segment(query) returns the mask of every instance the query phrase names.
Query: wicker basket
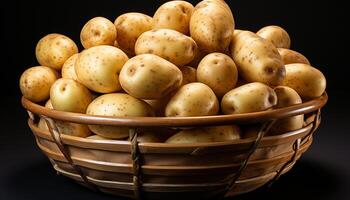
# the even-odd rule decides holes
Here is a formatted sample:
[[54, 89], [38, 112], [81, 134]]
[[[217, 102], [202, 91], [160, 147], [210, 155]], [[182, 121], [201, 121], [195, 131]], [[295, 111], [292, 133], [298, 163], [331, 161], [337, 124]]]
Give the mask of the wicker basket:
[[[320, 111], [327, 101], [329, 97], [325, 94], [319, 98], [297, 105], [285, 108], [255, 113], [204, 117], [176, 118], [119, 118], [90, 116], [82, 114], [60, 112], [48, 109], [22, 98], [22, 104], [28, 112], [30, 117], [28, 123], [35, 136], [37, 144], [50, 160], [58, 173], [68, 177], [89, 188], [116, 195], [138, 199], [171, 199], [190, 198], [199, 199], [218, 198], [226, 196], [232, 196], [252, 191], [266, 184], [271, 183], [278, 179], [280, 175], [288, 172], [312, 143], [313, 135], [320, 122]], [[261, 128], [256, 138], [243, 139], [230, 142], [190, 144], [138, 143], [136, 138], [140, 129], [175, 129], [202, 126], [212, 126], [236, 124], [252, 124], [261, 123]], [[131, 141], [95, 140], [81, 138], [60, 134], [54, 122], [56, 120], [85, 124], [122, 126], [130, 128]], [[274, 122], [278, 119], [305, 114], [305, 126], [301, 129], [274, 136], [264, 136]], [[43, 117], [48, 125], [49, 131], [40, 130], [37, 126], [38, 117]]]

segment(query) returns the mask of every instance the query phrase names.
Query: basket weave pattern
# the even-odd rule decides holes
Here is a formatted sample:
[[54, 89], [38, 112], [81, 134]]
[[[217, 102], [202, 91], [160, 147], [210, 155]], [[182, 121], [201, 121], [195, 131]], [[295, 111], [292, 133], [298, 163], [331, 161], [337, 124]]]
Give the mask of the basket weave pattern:
[[[322, 97], [302, 104], [276, 110], [238, 115], [171, 119], [167, 118], [116, 118], [92, 116], [70, 113], [65, 113], [48, 109], [33, 103], [22, 97], [22, 103], [29, 114], [28, 124], [35, 136], [37, 145], [47, 156], [58, 173], [68, 177], [89, 188], [116, 195], [138, 199], [170, 199], [189, 198], [204, 199], [236, 195], [252, 191], [268, 183], [273, 183], [283, 174], [289, 171], [300, 157], [311, 145], [313, 136], [321, 121], [321, 109], [326, 103], [328, 98], [326, 93]], [[202, 126], [211, 126], [237, 124], [250, 124], [259, 122], [262, 126], [256, 138], [241, 139], [235, 141], [215, 143], [186, 144], [138, 143], [137, 139], [139, 131], [144, 128], [152, 129], [165, 128], [184, 128]], [[55, 124], [55, 120], [85, 124], [122, 126], [130, 128], [130, 135], [131, 141], [99, 140], [93, 140], [61, 134]], [[304, 128], [274, 136], [265, 136], [273, 124], [279, 119], [305, 113], [306, 118]], [[37, 117], [43, 117], [47, 123], [49, 131], [42, 130], [37, 127]]]

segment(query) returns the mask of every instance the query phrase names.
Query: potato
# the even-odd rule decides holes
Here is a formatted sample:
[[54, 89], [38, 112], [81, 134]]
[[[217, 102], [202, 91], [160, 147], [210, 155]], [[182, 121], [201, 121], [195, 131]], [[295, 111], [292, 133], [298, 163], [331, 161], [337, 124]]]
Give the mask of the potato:
[[221, 107], [223, 114], [237, 114], [254, 112], [263, 111], [273, 107], [277, 104], [277, 98], [276, 94], [273, 89], [266, 85], [261, 83], [256, 82], [254, 83], [250, 83], [234, 89], [229, 92], [222, 98]]
[[118, 33], [117, 41], [119, 45], [120, 48], [128, 54], [131, 55], [135, 55], [135, 44], [139, 36], [143, 33], [152, 29], [152, 17], [149, 16], [141, 13], [127, 13], [120, 16], [116, 19], [114, 23]]
[[228, 5], [224, 1], [218, 0], [204, 0], [197, 4], [193, 12], [192, 16], [190, 20], [190, 33], [191, 37], [195, 40], [199, 48], [203, 51], [208, 53], [217, 52], [225, 52], [229, 45], [234, 31], [235, 22], [231, 11]]
[[60, 133], [63, 134], [72, 136], [85, 138], [91, 135], [91, 131], [89, 129], [87, 125], [73, 123], [62, 121], [55, 120], [55, 123]]
[[309, 65], [296, 63], [297, 64], [290, 64], [286, 65], [286, 77], [282, 85], [293, 88], [301, 97], [303, 99], [307, 100], [319, 97], [324, 93], [327, 85], [325, 76], [317, 69]]
[[223, 126], [211, 127], [199, 128], [187, 130], [180, 131], [180, 132], [174, 135], [167, 140], [166, 143], [180, 143], [184, 144], [188, 143], [189, 144], [197, 143], [218, 142], [222, 142], [235, 140], [240, 139], [240, 128], [237, 126], [233, 125], [231, 126]]
[[57, 80], [58, 76], [57, 72], [50, 68], [42, 66], [35, 66], [37, 67], [32, 67], [28, 69], [21, 75], [19, 84], [20, 88], [21, 91], [24, 97], [34, 102], [39, 102], [44, 101], [48, 99], [50, 94], [50, 89], [53, 83]]
[[192, 83], [197, 81], [197, 74], [196, 76], [197, 71], [196, 69], [188, 66], [182, 66], [184, 67], [179, 67], [179, 68], [181, 71], [183, 76], [183, 80], [182, 81], [181, 86], [185, 85], [189, 83]]
[[[127, 94], [117, 93], [103, 95], [95, 99], [88, 107], [86, 113], [89, 115], [114, 116], [115, 117], [142, 117], [153, 116], [154, 114], [151, 107], [143, 101], [135, 98]], [[125, 127], [108, 126], [100, 125], [89, 125], [90, 130], [96, 134], [103, 137], [113, 139], [118, 139], [125, 138], [129, 136], [129, 128]]]
[[174, 96], [170, 100], [166, 107], [165, 114], [168, 117], [182, 117], [199, 116], [203, 116], [216, 115], [219, 110], [219, 105], [218, 100], [213, 91], [207, 85], [200, 83], [191, 83], [181, 87]]
[[182, 81], [182, 73], [176, 66], [162, 58], [158, 56], [150, 54], [144, 54], [142, 55], [136, 56], [127, 61], [124, 66], [120, 73], [120, 83], [123, 89], [129, 94], [137, 98], [144, 99], [158, 99], [166, 96], [179, 87]]
[[197, 68], [201, 60], [207, 55], [209, 54], [205, 52], [200, 50], [200, 49], [197, 48], [197, 51], [195, 53], [194, 59], [187, 65], [190, 66], [194, 68]]
[[[42, 130], [47, 131], [49, 130], [47, 126], [46, 121], [45, 122], [44, 118], [40, 117], [40, 119], [38, 123], [38, 128]], [[45, 108], [52, 109], [53, 109], [53, 107], [51, 103], [51, 102], [50, 98], [45, 104]]]
[[[273, 126], [271, 128], [268, 134], [269, 135], [274, 135], [281, 134], [286, 132], [295, 130], [299, 129], [303, 127], [304, 119], [304, 115], [299, 115], [295, 116], [283, 119], [277, 120]], [[296, 91], [291, 88], [284, 86], [279, 86], [275, 88], [274, 89], [278, 99], [277, 104], [274, 108], [281, 108], [290, 106], [303, 103], [302, 102], [302, 100]]]
[[171, 98], [174, 94], [177, 91], [174, 91], [168, 95], [159, 99], [148, 100], [144, 100], [145, 102], [151, 106], [154, 111], [156, 116], [160, 117], [164, 117], [165, 115], [165, 109]]
[[197, 77], [198, 81], [207, 85], [212, 89], [218, 98], [220, 98], [236, 86], [237, 81], [238, 77], [238, 73], [237, 68], [233, 60], [228, 56], [224, 54], [220, 53], [212, 53], [203, 58], [203, 59], [198, 66], [197, 71]]
[[278, 49], [278, 50], [280, 54], [285, 65], [289, 64], [298, 63], [302, 63], [310, 65], [310, 63], [307, 58], [303, 55], [295, 51], [289, 49], [279, 48]]
[[277, 48], [284, 48], [289, 49], [291, 44], [291, 40], [289, 34], [282, 28], [278, 26], [266, 26], [258, 31], [257, 34], [258, 35], [263, 38], [271, 42]]
[[50, 93], [50, 98], [52, 105], [55, 110], [68, 112], [85, 113], [87, 107], [93, 99], [90, 91], [81, 84], [71, 79], [61, 78], [54, 83], [51, 88]]
[[87, 87], [92, 90], [99, 93], [109, 93], [121, 90], [121, 87], [119, 81], [119, 73], [124, 65], [128, 59], [128, 56], [124, 52], [119, 49], [115, 47], [103, 45], [90, 48], [80, 53], [75, 65], [75, 71], [79, 81]]
[[50, 109], [54, 109], [51, 102], [51, 99], [50, 99], [45, 103], [45, 107]]
[[80, 35], [80, 39], [83, 46], [86, 49], [94, 46], [105, 45], [109, 45], [113, 46], [117, 38], [117, 32], [116, 28], [113, 23], [109, 20], [103, 17], [95, 17], [87, 22], [82, 29]]
[[[71, 123], [57, 120], [55, 120], [55, 124], [61, 134], [69, 135], [79, 137], [84, 137], [84, 138], [91, 135], [91, 133], [87, 126], [87, 125]], [[45, 118], [40, 118], [40, 120], [38, 124], [38, 128], [42, 130], [47, 131], [49, 130], [45, 120], [43, 119]], [[45, 105], [45, 107], [50, 109], [54, 109], [52, 105], [51, 100], [48, 100]]]
[[[82, 137], [84, 138], [90, 136], [91, 134], [90, 130], [89, 130], [87, 125], [78, 124], [67, 122], [66, 122], [55, 120], [56, 127], [57, 127], [59, 132], [62, 134], [74, 136], [78, 137]], [[49, 131], [48, 127], [44, 118], [40, 118], [40, 120], [38, 124], [38, 128], [44, 131]]]
[[153, 17], [153, 29], [170, 29], [175, 30], [184, 34], [187, 35], [189, 34], [189, 24], [194, 7], [191, 3], [184, 1], [169, 1], [160, 6], [155, 13]]
[[93, 135], [88, 137], [85, 139], [98, 140], [110, 140], [110, 139], [102, 137], [102, 136], [97, 135]]
[[64, 64], [61, 71], [62, 77], [65, 78], [71, 79], [77, 81], [78, 81], [78, 79], [75, 70], [75, 65], [76, 61], [78, 58], [79, 54], [75, 54], [69, 58]]
[[178, 66], [183, 66], [189, 63], [193, 60], [195, 56], [195, 52], [197, 51], [197, 45], [193, 39], [179, 32], [173, 30], [167, 29], [159, 29], [157, 30], [147, 31], [140, 36], [136, 42], [135, 47], [135, 52], [137, 55], [144, 54], [148, 53], [157, 55], [169, 61]]
[[41, 40], [37, 43], [36, 50], [36, 57], [40, 65], [52, 68], [58, 70], [60, 70], [67, 59], [78, 52], [78, 48], [74, 42], [74, 41], [69, 38], [66, 36], [59, 34], [50, 34], [40, 39]]
[[234, 61], [237, 66], [240, 76], [249, 82], [261, 82], [271, 86], [279, 85], [282, 83], [285, 76], [285, 68], [281, 57], [277, 50], [272, 43], [265, 40], [253, 33], [248, 31], [240, 31], [242, 32], [235, 33], [233, 37], [230, 49], [231, 49], [231, 54]]
[[[137, 141], [140, 143], [159, 143], [164, 141], [164, 136], [161, 135], [157, 133], [149, 132], [140, 132], [142, 133], [138, 133]], [[131, 140], [130, 136], [128, 140], [131, 141]]]

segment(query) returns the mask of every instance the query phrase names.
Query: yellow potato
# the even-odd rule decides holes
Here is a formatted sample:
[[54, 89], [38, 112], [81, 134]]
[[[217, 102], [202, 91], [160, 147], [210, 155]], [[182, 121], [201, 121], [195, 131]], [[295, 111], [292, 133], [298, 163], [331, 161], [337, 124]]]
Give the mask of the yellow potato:
[[50, 109], [54, 109], [51, 102], [51, 99], [50, 99], [45, 103], [45, 107]]
[[33, 67], [26, 70], [21, 76], [19, 85], [22, 93], [24, 97], [34, 102], [40, 102], [44, 101], [48, 99], [50, 94], [50, 89], [53, 83], [57, 80], [58, 76], [57, 72], [50, 68], [42, 66], [36, 66], [38, 67]]
[[[140, 143], [159, 143], [164, 141], [164, 137], [161, 135], [157, 133], [149, 132], [141, 132], [143, 133], [138, 133], [137, 141]], [[129, 138], [129, 142], [131, 140], [130, 136]]]
[[78, 48], [74, 42], [74, 41], [69, 38], [66, 36], [59, 34], [49, 34], [41, 39], [38, 43], [36, 47], [36, 57], [40, 65], [49, 67], [58, 70], [60, 70], [67, 59], [78, 52]]
[[277, 50], [272, 43], [265, 40], [253, 33], [248, 31], [241, 31], [234, 34], [231, 45], [231, 54], [234, 61], [237, 66], [240, 76], [249, 82], [260, 82], [264, 83], [268, 85], [280, 85], [285, 77], [285, 68], [281, 57]]
[[159, 99], [147, 100], [143, 100], [152, 107], [154, 111], [156, 116], [160, 117], [164, 117], [165, 115], [165, 109], [172, 96], [173, 96], [176, 91], [172, 92], [168, 95]]
[[119, 73], [124, 65], [128, 59], [128, 56], [124, 52], [117, 48], [111, 46], [103, 45], [101, 46], [96, 46], [88, 49], [80, 53], [75, 65], [75, 71], [78, 78], [79, 82], [83, 84], [90, 89], [96, 92], [101, 93], [109, 93], [121, 90], [121, 87], [119, 81]]
[[[49, 130], [47, 126], [46, 121], [45, 122], [44, 118], [40, 117], [40, 119], [38, 123], [38, 128], [42, 130], [47, 131]], [[51, 102], [50, 98], [45, 104], [45, 108], [52, 109], [54, 109], [51, 103]]]
[[71, 79], [77, 81], [78, 81], [78, 79], [75, 70], [75, 65], [76, 61], [78, 58], [79, 54], [75, 54], [69, 58], [64, 64], [61, 71], [62, 77], [65, 78]]
[[160, 6], [155, 13], [153, 17], [153, 29], [170, 29], [175, 30], [184, 34], [187, 35], [189, 34], [189, 24], [194, 7], [191, 3], [184, 1], [169, 1]]
[[218, 100], [213, 91], [206, 85], [202, 83], [191, 83], [181, 87], [174, 96], [170, 100], [166, 107], [165, 114], [168, 117], [180, 117], [199, 116], [203, 116], [216, 115], [219, 110], [219, 105]]
[[[87, 126], [87, 125], [78, 124], [67, 122], [56, 120], [55, 119], [55, 124], [61, 134], [69, 135], [79, 137], [84, 137], [84, 138], [91, 135], [91, 133]], [[45, 120], [43, 119], [45, 118], [40, 118], [40, 120], [38, 124], [38, 128], [42, 130], [47, 131], [49, 130]], [[45, 105], [45, 107], [50, 109], [54, 109], [52, 105], [51, 100], [48, 100]]]
[[310, 63], [307, 58], [303, 55], [295, 51], [289, 49], [279, 48], [278, 49], [278, 50], [280, 54], [285, 65], [289, 64], [298, 63], [302, 63], [310, 65]]
[[187, 66], [182, 66], [184, 67], [179, 67], [179, 68], [181, 71], [183, 76], [183, 80], [182, 81], [181, 86], [185, 85], [189, 83], [197, 82], [197, 77], [196, 73], [197, 73], [195, 68]]
[[140, 36], [136, 42], [135, 47], [135, 52], [137, 55], [144, 54], [148, 53], [157, 55], [169, 61], [178, 66], [183, 66], [189, 63], [193, 60], [195, 56], [195, 52], [197, 51], [197, 45], [193, 39], [179, 32], [173, 30], [167, 29], [159, 29], [157, 30], [147, 31]]
[[278, 26], [266, 26], [258, 31], [257, 34], [258, 35], [263, 38], [273, 43], [276, 48], [284, 48], [289, 49], [291, 44], [291, 40], [289, 34], [282, 28]]
[[[274, 135], [281, 134], [286, 132], [295, 130], [299, 129], [303, 127], [304, 119], [304, 115], [299, 115], [295, 116], [283, 119], [277, 120], [273, 126], [271, 128], [268, 134], [270, 135]], [[278, 99], [276, 107], [274, 108], [281, 108], [290, 106], [303, 103], [302, 102], [302, 100], [296, 91], [291, 88], [284, 86], [279, 86], [275, 88], [274, 89]]]
[[229, 45], [234, 31], [235, 22], [231, 11], [228, 5], [223, 1], [219, 0], [204, 0], [197, 4], [192, 14], [190, 21], [190, 33], [191, 37], [195, 40], [200, 50], [210, 53], [215, 52], [225, 52]]
[[91, 135], [91, 131], [89, 129], [87, 125], [78, 124], [74, 123], [67, 122], [55, 120], [55, 123], [60, 133], [63, 134], [72, 136], [85, 138]]
[[[153, 116], [154, 114], [151, 107], [143, 101], [135, 98], [127, 94], [117, 93], [103, 95], [95, 99], [88, 107], [86, 113], [89, 115], [112, 116], [117, 117], [142, 117]], [[103, 137], [113, 139], [118, 139], [125, 138], [129, 136], [129, 128], [125, 127], [108, 126], [98, 125], [89, 125], [90, 130], [96, 134]]]
[[250, 83], [234, 89], [229, 92], [222, 98], [221, 107], [223, 114], [237, 114], [254, 112], [263, 111], [273, 107], [277, 104], [277, 98], [276, 94], [273, 89], [266, 85], [261, 83], [256, 82], [254, 83]]
[[158, 99], [166, 96], [179, 87], [182, 81], [182, 73], [176, 66], [162, 58], [158, 56], [150, 54], [141, 54], [143, 55], [136, 56], [130, 59], [124, 66], [120, 73], [120, 83], [123, 89], [129, 94], [137, 98], [144, 99]]
[[203, 59], [198, 66], [197, 71], [197, 77], [198, 81], [207, 85], [214, 91], [218, 98], [220, 98], [236, 86], [237, 81], [238, 77], [238, 73], [237, 68], [233, 60], [228, 56], [224, 54], [220, 53], [212, 53], [203, 58]]
[[103, 45], [109, 45], [113, 46], [117, 38], [117, 32], [116, 28], [113, 23], [109, 20], [103, 17], [95, 17], [87, 22], [82, 29], [80, 35], [80, 39], [83, 46], [86, 49], [94, 46]]
[[68, 112], [85, 113], [87, 107], [93, 99], [90, 91], [81, 84], [71, 79], [61, 78], [54, 83], [51, 88], [50, 93], [50, 98], [53, 108], [56, 110]]
[[197, 47], [197, 51], [195, 53], [194, 59], [187, 65], [190, 66], [194, 68], [197, 68], [200, 62], [208, 53], [205, 52], [200, 50]]
[[320, 96], [325, 92], [326, 86], [327, 85], [325, 76], [317, 69], [306, 64], [290, 64], [285, 66], [286, 68], [286, 77], [283, 83], [283, 85], [293, 88], [302, 98], [307, 100], [310, 99], [316, 98]]
[[240, 139], [240, 136], [241, 132], [239, 127], [234, 125], [230, 126], [225, 126], [209, 127], [193, 129], [180, 131], [180, 132], [174, 135], [167, 140], [166, 143], [176, 143], [180, 144], [180, 143], [184, 144], [189, 143], [187, 144], [198, 143], [218, 142], [222, 142], [236, 140]]
[[88, 137], [85, 139], [98, 140], [110, 140], [110, 139], [102, 137], [102, 136], [97, 135], [93, 135]]
[[120, 16], [116, 19], [114, 23], [116, 27], [118, 34], [117, 41], [118, 43], [120, 48], [128, 54], [133, 55], [135, 55], [135, 49], [134, 51], [136, 41], [141, 34], [152, 29], [152, 17], [149, 16], [141, 13], [127, 13]]

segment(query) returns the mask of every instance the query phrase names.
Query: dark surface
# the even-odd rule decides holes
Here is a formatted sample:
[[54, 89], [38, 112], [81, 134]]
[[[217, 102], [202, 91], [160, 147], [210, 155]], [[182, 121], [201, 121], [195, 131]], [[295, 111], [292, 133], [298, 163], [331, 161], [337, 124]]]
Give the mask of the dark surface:
[[[346, 7], [335, 1], [323, 1], [316, 4], [309, 1], [271, 1], [236, 0], [229, 3], [235, 15], [237, 26], [242, 29], [249, 29], [255, 31], [261, 27], [270, 24], [277, 24], [286, 28], [290, 34], [293, 40], [292, 48], [305, 54], [315, 66], [325, 73], [328, 81], [328, 89], [330, 100], [323, 112], [323, 123], [318, 131], [312, 146], [291, 172], [284, 176], [269, 190], [263, 189], [236, 198], [241, 200], [262, 198], [277, 199], [350, 199], [350, 136], [347, 128], [350, 121], [347, 94], [350, 88], [348, 83], [349, 67], [346, 47], [349, 43], [349, 37], [346, 31]], [[1, 6], [2, 12], [1, 22], [2, 26], [1, 37], [4, 44], [2, 58], [1, 94], [0, 173], [0, 200], [29, 199], [43, 200], [68, 199], [119, 199], [111, 196], [99, 193], [95, 193], [76, 184], [67, 178], [56, 175], [49, 162], [36, 146], [32, 135], [26, 124], [27, 116], [25, 110], [21, 108], [18, 84], [18, 78], [25, 68], [36, 65], [34, 51], [36, 42], [43, 36], [54, 31], [72, 37], [78, 44], [79, 32], [84, 23], [90, 18], [100, 15], [113, 20], [123, 12], [136, 11], [152, 14], [163, 1], [129, 1], [117, 0], [81, 1], [65, 1], [12, 1], [6, 6]]]

